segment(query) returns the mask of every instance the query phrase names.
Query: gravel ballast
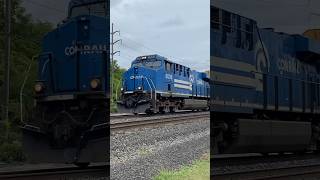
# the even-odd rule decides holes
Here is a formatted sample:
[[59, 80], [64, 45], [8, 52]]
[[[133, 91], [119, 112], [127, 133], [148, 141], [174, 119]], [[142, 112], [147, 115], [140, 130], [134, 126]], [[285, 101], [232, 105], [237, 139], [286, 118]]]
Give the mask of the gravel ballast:
[[204, 154], [209, 152], [210, 144], [210, 129], [209, 118], [198, 121], [179, 124], [170, 124], [152, 128], [145, 128], [135, 129], [119, 132], [113, 132], [111, 136], [111, 155], [110, 159], [111, 171], [111, 180], [136, 179], [151, 179], [162, 170], [173, 170], [181, 168], [182, 166], [189, 165], [193, 162], [198, 159]]

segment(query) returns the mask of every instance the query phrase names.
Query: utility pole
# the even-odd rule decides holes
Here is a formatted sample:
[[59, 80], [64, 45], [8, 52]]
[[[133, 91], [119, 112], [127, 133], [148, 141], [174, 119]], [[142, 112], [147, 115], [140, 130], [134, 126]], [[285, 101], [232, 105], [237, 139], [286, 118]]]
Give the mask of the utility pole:
[[114, 62], [114, 55], [121, 52], [119, 51], [115, 51], [114, 53], [114, 45], [119, 42], [123, 40], [119, 39], [115, 41], [114, 42], [114, 37], [117, 32], [120, 37], [120, 32], [119, 30], [115, 31], [114, 30], [114, 25], [112, 22], [111, 33], [111, 69], [110, 67], [111, 72], [111, 76], [110, 83], [111, 87], [110, 96], [112, 101], [113, 95], [112, 97], [114, 85], [113, 84], [113, 78], [114, 70], [113, 66]]
[[3, 120], [6, 122], [10, 121], [9, 120], [8, 114], [9, 110], [9, 102], [10, 82], [10, 65], [11, 45], [11, 0], [6, 0], [5, 7], [5, 32], [5, 46], [4, 73], [5, 71], [4, 78], [4, 91], [3, 110]]

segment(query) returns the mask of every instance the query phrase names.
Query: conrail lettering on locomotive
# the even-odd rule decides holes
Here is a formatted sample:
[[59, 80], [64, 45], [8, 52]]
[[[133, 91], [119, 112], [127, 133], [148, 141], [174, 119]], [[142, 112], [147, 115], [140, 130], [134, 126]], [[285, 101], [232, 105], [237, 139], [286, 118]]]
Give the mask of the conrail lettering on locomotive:
[[304, 63], [303, 63], [298, 59], [293, 56], [288, 55], [284, 55], [284, 56], [279, 57], [277, 64], [278, 69], [281, 74], [284, 72], [289, 73], [299, 74], [304, 72], [305, 73], [313, 74], [317, 73], [316, 69], [314, 66]]
[[105, 44], [100, 44], [96, 45], [94, 44], [92, 45], [80, 45], [70, 46], [65, 48], [65, 55], [68, 56], [74, 55], [79, 52], [81, 53], [79, 54], [87, 54], [102, 53], [107, 51], [107, 45]]

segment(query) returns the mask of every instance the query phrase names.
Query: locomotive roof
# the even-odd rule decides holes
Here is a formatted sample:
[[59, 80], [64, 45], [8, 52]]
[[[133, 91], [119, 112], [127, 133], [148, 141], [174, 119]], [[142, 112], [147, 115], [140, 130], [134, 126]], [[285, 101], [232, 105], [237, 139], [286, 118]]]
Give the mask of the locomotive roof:
[[150, 58], [155, 58], [161, 60], [165, 60], [169, 62], [174, 63], [174, 62], [164, 57], [157, 54], [153, 54], [151, 55], [146, 55], [137, 57], [137, 58], [133, 61], [138, 60], [145, 58], [145, 59]]
[[96, 3], [103, 2], [108, 2], [105, 0], [72, 0], [69, 2], [68, 9], [70, 13], [70, 10], [74, 7], [84, 5]]
[[[263, 32], [268, 32], [282, 36], [286, 36], [294, 39], [295, 46], [295, 50], [300, 53], [303, 53], [305, 57], [308, 56], [315, 56], [320, 59], [320, 43], [318, 39], [318, 34], [317, 35], [314, 29], [312, 35], [309, 35], [312, 37], [307, 37], [306, 34], [302, 35], [303, 34], [290, 34], [282, 32], [275, 32], [273, 28], [260, 28], [257, 26], [257, 22], [254, 20], [226, 10], [220, 8], [215, 6], [211, 6], [211, 10], [215, 16], [210, 20], [217, 23], [221, 23], [222, 16], [226, 16], [231, 15], [231, 16], [240, 17], [241, 21], [249, 21], [253, 22], [256, 26], [257, 30]], [[311, 32], [313, 31], [308, 31]]]
[[106, 2], [106, 0], [71, 0], [69, 3], [69, 8], [76, 6], [82, 5], [95, 3], [102, 2]]
[[223, 12], [224, 13], [229, 13], [235, 16], [237, 16], [241, 18], [242, 19], [253, 21], [256, 25], [257, 22], [253, 19], [246, 17], [243, 16], [238, 13], [233, 12], [228, 10], [223, 9], [216, 6], [211, 6], [211, 8], [219, 10]]

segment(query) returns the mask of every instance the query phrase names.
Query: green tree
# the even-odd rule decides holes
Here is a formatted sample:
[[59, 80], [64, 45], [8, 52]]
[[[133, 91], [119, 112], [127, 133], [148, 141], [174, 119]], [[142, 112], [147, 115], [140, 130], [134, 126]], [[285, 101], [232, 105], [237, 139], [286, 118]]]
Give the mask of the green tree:
[[118, 65], [117, 60], [114, 60], [112, 66], [114, 70], [113, 78], [112, 82], [113, 84], [111, 104], [111, 112], [117, 112], [116, 103], [116, 102], [119, 98], [121, 94], [122, 80], [122, 76], [126, 69], [122, 68]]
[[[25, 9], [21, 5], [21, 0], [12, 0], [12, 45], [11, 58], [10, 65], [11, 63], [10, 74], [10, 91], [9, 114], [9, 124], [5, 127], [1, 125], [0, 134], [0, 161], [22, 160], [23, 158], [21, 148], [21, 135], [19, 126], [21, 125], [20, 118], [20, 114], [19, 95], [21, 86], [24, 79], [27, 75], [27, 67], [31, 64], [31, 69], [26, 82], [24, 94], [24, 105], [25, 111], [32, 108], [33, 102], [33, 86], [36, 79], [37, 63], [32, 61], [32, 57], [38, 55], [41, 49], [41, 41], [44, 35], [53, 28], [52, 24], [47, 22], [33, 21], [31, 15], [26, 13]], [[0, 94], [3, 95], [3, 90], [4, 66], [3, 60], [4, 48], [4, 28], [0, 28], [0, 52], [1, 56], [0, 67]], [[0, 27], [4, 27], [4, 0], [0, 0]], [[9, 135], [7, 139], [3, 133], [9, 130]]]

